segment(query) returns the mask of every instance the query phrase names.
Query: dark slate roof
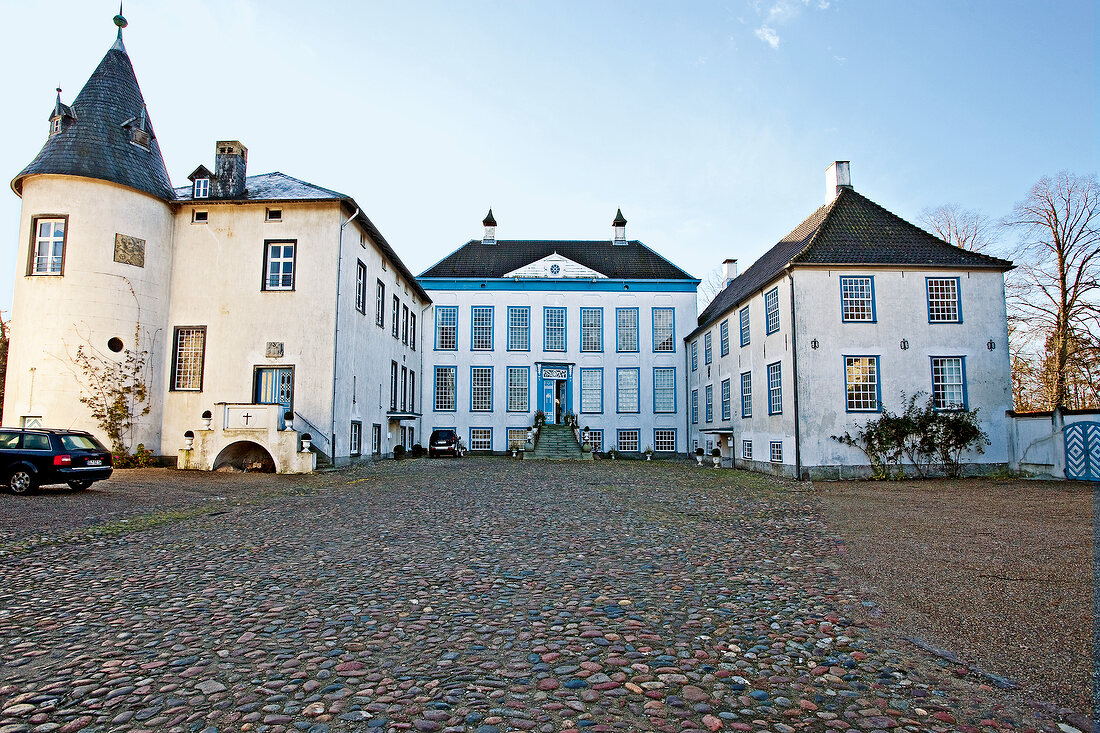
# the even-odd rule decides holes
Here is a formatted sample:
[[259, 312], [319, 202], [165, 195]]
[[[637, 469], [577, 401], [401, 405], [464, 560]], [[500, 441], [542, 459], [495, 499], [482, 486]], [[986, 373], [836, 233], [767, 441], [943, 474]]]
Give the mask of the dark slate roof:
[[[246, 189], [242, 196], [233, 198], [201, 199], [202, 203], [230, 201], [240, 202], [279, 201], [297, 201], [350, 200], [350, 196], [286, 175], [280, 171], [252, 176], [247, 176], [245, 184]], [[193, 186], [186, 186], [175, 189], [175, 196], [177, 201], [192, 201]]]
[[123, 126], [125, 122], [141, 119], [145, 104], [132, 65], [121, 43], [116, 42], [93, 73], [71, 106], [73, 118], [67, 119], [61, 132], [49, 137], [38, 155], [11, 183], [12, 189], [20, 195], [24, 177], [37, 174], [62, 174], [105, 180], [145, 192], [164, 200], [174, 200], [174, 194], [158, 143], [147, 117], [146, 128], [152, 135], [148, 150], [131, 142], [129, 129]]
[[887, 210], [850, 188], [843, 188], [834, 200], [821, 207], [762, 256], [714, 298], [699, 316], [696, 332], [709, 326], [730, 310], [738, 306], [773, 280], [789, 266], [808, 265], [851, 265], [1008, 270], [1014, 266], [1009, 261], [970, 251], [949, 244]]
[[637, 240], [614, 246], [609, 240], [497, 240], [495, 244], [483, 244], [481, 240], [472, 240], [421, 274], [420, 278], [499, 278], [510, 272], [550, 255], [556, 253], [613, 279], [641, 279], [696, 280]]

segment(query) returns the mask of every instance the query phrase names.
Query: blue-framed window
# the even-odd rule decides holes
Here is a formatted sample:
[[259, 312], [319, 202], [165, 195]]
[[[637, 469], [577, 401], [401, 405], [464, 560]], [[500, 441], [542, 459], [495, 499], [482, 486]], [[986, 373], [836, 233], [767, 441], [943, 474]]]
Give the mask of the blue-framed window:
[[874, 291], [874, 278], [870, 276], [844, 276], [839, 278], [841, 290], [842, 322], [876, 322], [876, 313]]
[[693, 389], [691, 393], [691, 420], [692, 424], [698, 424], [699, 412], [699, 394], [698, 389]]
[[435, 350], [457, 350], [457, 344], [458, 306], [436, 306], [435, 310], [436, 318]]
[[616, 373], [616, 381], [617, 413], [640, 413], [640, 369], [635, 367], [629, 368], [617, 368]]
[[509, 306], [508, 311], [508, 341], [507, 350], [512, 351], [530, 351], [530, 306]]
[[471, 350], [478, 351], [491, 351], [493, 347], [493, 314], [494, 310], [492, 306], [471, 306]]
[[638, 452], [641, 450], [640, 445], [640, 432], [636, 429], [622, 429], [617, 431], [617, 450], [621, 452]]
[[544, 351], [566, 351], [566, 307], [544, 307]]
[[507, 411], [512, 412], [528, 412], [530, 402], [529, 397], [530, 373], [530, 367], [508, 367], [508, 381], [507, 385], [508, 393]]
[[638, 337], [638, 308], [616, 308], [616, 352], [639, 352]]
[[435, 375], [434, 400], [434, 410], [438, 412], [456, 411], [456, 366], [436, 366], [434, 370]]
[[580, 368], [581, 394], [581, 413], [603, 413], [603, 368]]
[[721, 321], [720, 328], [720, 356], [727, 356], [729, 352], [729, 326], [728, 319]]
[[603, 352], [603, 324], [602, 320], [603, 308], [581, 308], [581, 340], [580, 351], [585, 352]]
[[752, 418], [752, 387], [751, 372], [744, 372], [740, 374], [741, 384], [741, 414], [742, 418]]
[[767, 365], [768, 406], [770, 415], [778, 414], [782, 414], [782, 388], [781, 365], [780, 361]]
[[780, 331], [779, 297], [778, 286], [765, 293], [766, 334], [768, 335]]
[[677, 450], [677, 433], [676, 429], [660, 428], [654, 429], [654, 439], [653, 446], [655, 452], [671, 453]]
[[846, 406], [846, 412], [877, 412], [881, 410], [881, 391], [878, 356], [844, 356], [845, 376]]
[[494, 367], [484, 366], [471, 366], [470, 410], [477, 412], [491, 412], [493, 407], [492, 372]]
[[698, 366], [698, 340], [693, 340], [690, 345], [691, 361], [691, 369], [693, 372], [697, 370]]
[[709, 423], [713, 422], [713, 385], [705, 385], [705, 422]]
[[653, 307], [652, 312], [652, 326], [653, 352], [675, 352], [675, 309], [668, 307]]
[[603, 451], [603, 435], [604, 431], [601, 429], [590, 429], [588, 435], [588, 441], [591, 446], [594, 453]]
[[740, 346], [743, 347], [749, 345], [750, 341], [750, 319], [749, 306], [747, 305], [740, 309], [739, 314]]
[[527, 427], [507, 427], [507, 433], [508, 447], [510, 451], [515, 446], [522, 448], [526, 443]]
[[492, 450], [492, 436], [493, 430], [489, 427], [470, 427], [469, 449], [472, 451], [483, 451], [487, 452]]
[[708, 365], [712, 363], [712, 335], [709, 331], [704, 334], [704, 363]]
[[931, 356], [932, 392], [933, 402], [935, 409], [948, 410], [967, 409], [967, 390], [965, 368], [965, 357], [961, 356]]
[[721, 410], [722, 420], [731, 420], [731, 380], [728, 378], [721, 382]]
[[927, 277], [926, 282], [927, 306], [929, 323], [962, 323], [962, 314], [960, 288], [960, 279], [956, 277]]
[[653, 372], [654, 385], [653, 392], [653, 409], [655, 413], [676, 413], [676, 394], [677, 390], [676, 371], [675, 367], [654, 367]]

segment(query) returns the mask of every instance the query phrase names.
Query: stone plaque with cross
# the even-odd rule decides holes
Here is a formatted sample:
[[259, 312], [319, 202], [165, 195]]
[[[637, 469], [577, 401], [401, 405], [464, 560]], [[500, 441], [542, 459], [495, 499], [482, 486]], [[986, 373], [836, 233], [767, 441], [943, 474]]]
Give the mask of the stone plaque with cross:
[[243, 406], [231, 406], [226, 409], [226, 430], [265, 430], [269, 428], [273, 412], [268, 406], [260, 405], [247, 405]]

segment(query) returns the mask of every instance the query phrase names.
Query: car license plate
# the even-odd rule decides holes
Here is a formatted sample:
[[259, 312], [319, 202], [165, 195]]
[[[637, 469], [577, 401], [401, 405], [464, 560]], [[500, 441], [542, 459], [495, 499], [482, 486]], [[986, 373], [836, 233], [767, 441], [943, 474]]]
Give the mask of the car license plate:
[[87, 459], [87, 466], [102, 466], [102, 459]]

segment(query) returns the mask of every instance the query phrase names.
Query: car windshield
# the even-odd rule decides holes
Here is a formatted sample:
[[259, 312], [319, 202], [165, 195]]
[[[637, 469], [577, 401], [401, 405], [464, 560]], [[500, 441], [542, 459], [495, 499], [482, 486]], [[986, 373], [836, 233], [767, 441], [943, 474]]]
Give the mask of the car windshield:
[[88, 435], [74, 434], [62, 435], [60, 437], [64, 449], [69, 450], [105, 450], [102, 445], [92, 437]]
[[433, 441], [448, 441], [453, 440], [455, 434], [451, 431], [437, 431], [432, 438]]

